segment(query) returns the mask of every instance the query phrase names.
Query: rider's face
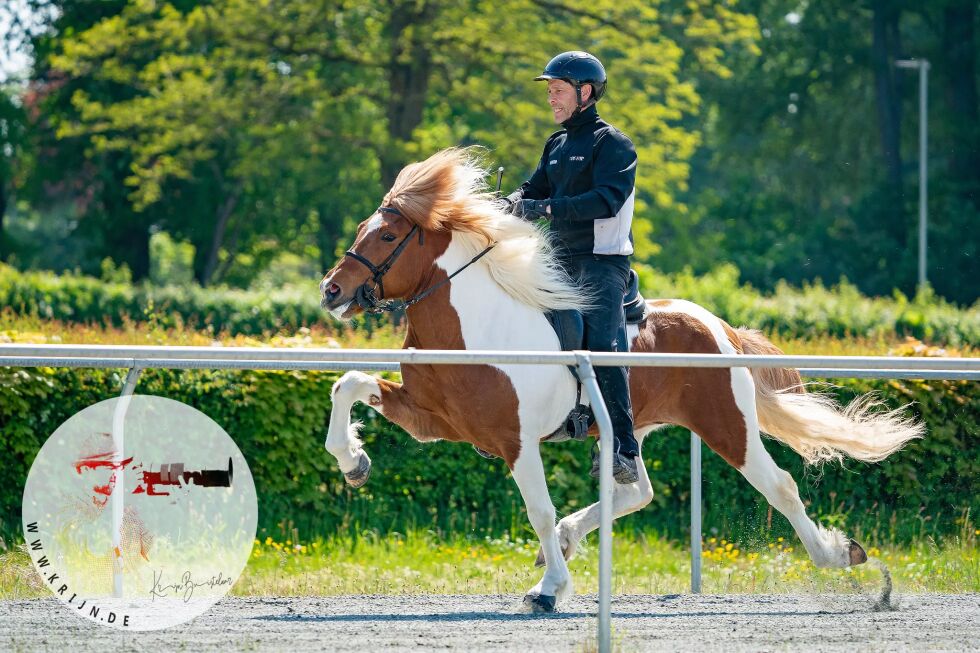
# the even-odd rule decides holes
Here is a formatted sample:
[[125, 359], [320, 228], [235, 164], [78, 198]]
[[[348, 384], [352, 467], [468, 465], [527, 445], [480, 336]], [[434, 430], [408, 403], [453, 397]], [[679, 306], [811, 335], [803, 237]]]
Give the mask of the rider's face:
[[[576, 96], [574, 86], [563, 80], [554, 79], [548, 81], [548, 100], [552, 110], [555, 122], [559, 124], [571, 118], [576, 108]], [[581, 91], [583, 103], [590, 97], [592, 86], [587, 84], [583, 86]]]

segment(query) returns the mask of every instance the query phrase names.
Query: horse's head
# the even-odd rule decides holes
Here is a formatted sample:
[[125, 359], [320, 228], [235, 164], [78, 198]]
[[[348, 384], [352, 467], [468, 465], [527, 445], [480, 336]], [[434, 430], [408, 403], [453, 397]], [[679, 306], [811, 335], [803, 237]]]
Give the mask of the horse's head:
[[[496, 282], [518, 300], [543, 311], [586, 306], [588, 299], [557, 265], [548, 241], [529, 223], [503, 213], [486, 184], [486, 170], [481, 167], [479, 155], [472, 149], [451, 148], [436, 153], [424, 161], [410, 164], [401, 171], [376, 212], [359, 225], [355, 241], [343, 258], [326, 274], [320, 284], [321, 306], [337, 318], [349, 318], [363, 310], [385, 310], [384, 300], [405, 299], [408, 304], [419, 302], [450, 278], [480, 259]], [[461, 252], [449, 277], [436, 282], [435, 265], [452, 242]]]
[[348, 318], [363, 310], [373, 310], [381, 300], [402, 299], [422, 289], [424, 283], [429, 280], [434, 262], [446, 249], [455, 230], [481, 233], [488, 244], [491, 240], [489, 226], [499, 214], [490, 201], [490, 195], [485, 192], [484, 171], [479, 165], [475, 153], [465, 149], [449, 148], [435, 154], [424, 161], [410, 164], [401, 171], [376, 212], [359, 225], [355, 242], [340, 261], [324, 277], [320, 284], [321, 306], [337, 318]]
[[354, 243], [337, 264], [325, 274], [320, 284], [321, 306], [337, 318], [346, 319], [364, 310], [373, 310], [381, 301], [405, 298], [422, 284], [435, 259], [446, 246], [449, 234], [425, 232], [418, 224], [411, 221], [395, 206], [383, 206], [359, 225]]

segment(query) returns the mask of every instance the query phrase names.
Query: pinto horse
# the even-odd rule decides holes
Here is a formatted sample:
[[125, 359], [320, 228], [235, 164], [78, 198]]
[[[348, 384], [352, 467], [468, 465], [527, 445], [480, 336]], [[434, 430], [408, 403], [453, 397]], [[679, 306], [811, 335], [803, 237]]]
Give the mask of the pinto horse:
[[[470, 150], [451, 148], [403, 168], [379, 209], [359, 226], [353, 247], [320, 281], [321, 305], [336, 318], [347, 319], [362, 311], [390, 309], [392, 299], [402, 299], [408, 320], [404, 348], [560, 351], [559, 339], [544, 314], [550, 310], [586, 308], [589, 300], [558, 265], [546, 234], [531, 224], [502, 212], [484, 183], [485, 173]], [[366, 482], [371, 465], [349, 416], [354, 402], [365, 402], [420, 441], [445, 440], [467, 442], [505, 460], [526, 504], [527, 516], [540, 541], [539, 564], [547, 565], [543, 576], [523, 600], [527, 610], [548, 613], [573, 591], [567, 563], [582, 538], [599, 526], [598, 503], [556, 522], [539, 448], [540, 441], [560, 428], [578, 399], [576, 381], [567, 368], [555, 365], [402, 365], [402, 384], [354, 371], [344, 374], [332, 388], [333, 406], [325, 445], [352, 486]], [[676, 424], [695, 432], [789, 519], [816, 567], [846, 567], [867, 561], [863, 548], [838, 530], [824, 528], [808, 518], [793, 478], [775, 464], [760, 439], [760, 430], [785, 443], [811, 463], [851, 457], [876, 463], [922, 434], [922, 426], [893, 411], [879, 411], [869, 398], [859, 398], [843, 409], [826, 396], [806, 392], [797, 371], [779, 369], [637, 367], [629, 375], [637, 441], [663, 425]], [[628, 332], [631, 352], [777, 354], [781, 351], [758, 332], [732, 327], [699, 305], [676, 299], [649, 300], [647, 318]], [[613, 501], [615, 517], [637, 511], [653, 500], [652, 486], [641, 460], [639, 482], [615, 486]]]

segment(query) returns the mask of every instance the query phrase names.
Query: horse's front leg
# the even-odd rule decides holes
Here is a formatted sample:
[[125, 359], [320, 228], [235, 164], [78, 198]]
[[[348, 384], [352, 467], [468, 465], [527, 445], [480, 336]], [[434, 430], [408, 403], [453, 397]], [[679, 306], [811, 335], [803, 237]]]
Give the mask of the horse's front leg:
[[357, 435], [360, 425], [349, 422], [352, 405], [358, 401], [370, 405], [391, 421], [397, 424], [419, 441], [456, 438], [452, 427], [436, 414], [422, 407], [413, 398], [405, 385], [385, 380], [356, 371], [345, 373], [332, 388], [333, 405], [325, 447], [336, 458], [348, 484], [357, 487], [364, 485], [368, 479], [371, 467], [371, 460], [364, 451]]
[[556, 605], [572, 594], [572, 581], [557, 536], [555, 524], [556, 512], [548, 491], [537, 439], [524, 437], [522, 441], [521, 451], [512, 468], [512, 473], [525, 502], [529, 520], [539, 539], [548, 569], [539, 583], [527, 593], [524, 599], [525, 608], [533, 612], [553, 612]]
[[361, 440], [357, 437], [360, 424], [350, 422], [351, 410], [355, 402], [359, 401], [375, 406], [380, 405], [381, 391], [378, 378], [356, 371], [345, 373], [332, 387], [332, 407], [325, 445], [326, 450], [336, 458], [348, 484], [356, 488], [365, 484], [370, 474], [371, 460], [363, 450]]

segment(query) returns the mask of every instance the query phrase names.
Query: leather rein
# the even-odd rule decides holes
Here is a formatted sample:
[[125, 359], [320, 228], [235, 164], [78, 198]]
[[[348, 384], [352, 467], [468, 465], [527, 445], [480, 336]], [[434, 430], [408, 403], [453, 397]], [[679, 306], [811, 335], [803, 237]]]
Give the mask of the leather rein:
[[[389, 255], [377, 266], [361, 255], [351, 250], [345, 251], [345, 257], [350, 257], [367, 267], [372, 274], [372, 278], [356, 289], [354, 299], [365, 312], [377, 314], [405, 309], [420, 302], [489, 252], [497, 243], [491, 243], [468, 262], [447, 277], [405, 301], [384, 300], [383, 277], [391, 268], [410, 243], [413, 237], [417, 232], [420, 247], [424, 241], [424, 232], [415, 223], [409, 232]], [[394, 207], [380, 206], [377, 211], [404, 217], [400, 211]], [[380, 298], [375, 292], [380, 291]]]

